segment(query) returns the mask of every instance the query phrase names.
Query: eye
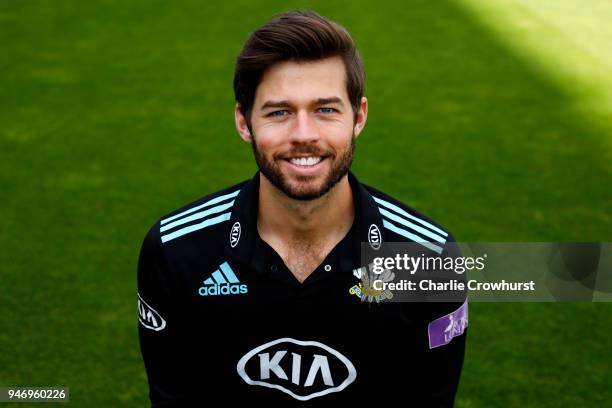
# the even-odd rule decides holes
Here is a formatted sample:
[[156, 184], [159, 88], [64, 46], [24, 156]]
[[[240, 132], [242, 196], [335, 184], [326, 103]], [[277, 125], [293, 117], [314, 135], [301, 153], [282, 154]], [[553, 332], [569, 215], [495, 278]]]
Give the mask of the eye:
[[333, 108], [329, 107], [321, 107], [323, 108], [319, 108], [319, 110], [321, 113], [325, 113], [327, 114], [337, 112], [337, 110]]
[[278, 111], [274, 111], [268, 114], [267, 116], [270, 117], [279, 117], [286, 116], [289, 112], [286, 110], [280, 110]]

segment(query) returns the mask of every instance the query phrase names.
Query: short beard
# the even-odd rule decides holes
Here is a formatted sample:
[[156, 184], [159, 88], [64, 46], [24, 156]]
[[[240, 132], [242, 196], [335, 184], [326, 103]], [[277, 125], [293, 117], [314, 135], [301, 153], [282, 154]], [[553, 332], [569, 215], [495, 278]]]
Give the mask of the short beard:
[[335, 159], [330, 172], [321, 187], [316, 190], [301, 191], [293, 187], [287, 182], [278, 165], [274, 162], [269, 161], [258, 149], [254, 135], [251, 144], [254, 153], [255, 159], [260, 171], [275, 187], [294, 200], [304, 201], [308, 201], [320, 198], [329, 192], [348, 172], [352, 163], [355, 149], [355, 136], [353, 132], [349, 147], [339, 158]]

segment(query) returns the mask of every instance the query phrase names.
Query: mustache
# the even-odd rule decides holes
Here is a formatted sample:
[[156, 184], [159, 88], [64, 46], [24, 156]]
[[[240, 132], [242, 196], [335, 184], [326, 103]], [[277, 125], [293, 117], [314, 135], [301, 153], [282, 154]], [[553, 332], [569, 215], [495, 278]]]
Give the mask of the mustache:
[[297, 145], [288, 151], [276, 155], [276, 158], [282, 159], [286, 159], [297, 156], [311, 155], [312, 156], [319, 156], [323, 157], [332, 155], [334, 153], [328, 149], [323, 149], [317, 146], [313, 145]]

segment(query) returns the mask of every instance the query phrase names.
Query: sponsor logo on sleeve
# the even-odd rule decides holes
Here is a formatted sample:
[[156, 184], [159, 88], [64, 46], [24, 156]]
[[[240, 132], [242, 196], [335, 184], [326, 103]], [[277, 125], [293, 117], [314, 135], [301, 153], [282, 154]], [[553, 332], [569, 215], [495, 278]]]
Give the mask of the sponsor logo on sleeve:
[[335, 349], [316, 341], [302, 341], [289, 338], [282, 338], [263, 344], [250, 351], [241, 358], [237, 365], [237, 371], [240, 376], [247, 384], [261, 386], [281, 391], [298, 400], [305, 401], [314, 398], [341, 391], [355, 381], [357, 374], [354, 366], [349, 359]]
[[455, 311], [447, 315], [441, 317], [429, 323], [428, 327], [429, 345], [430, 349], [448, 344], [453, 338], [463, 334], [468, 325], [468, 309], [467, 298], [464, 303]]
[[142, 326], [148, 329], [156, 331], [162, 331], [166, 326], [166, 322], [164, 318], [153, 308], [146, 303], [138, 293], [138, 301], [139, 321]]

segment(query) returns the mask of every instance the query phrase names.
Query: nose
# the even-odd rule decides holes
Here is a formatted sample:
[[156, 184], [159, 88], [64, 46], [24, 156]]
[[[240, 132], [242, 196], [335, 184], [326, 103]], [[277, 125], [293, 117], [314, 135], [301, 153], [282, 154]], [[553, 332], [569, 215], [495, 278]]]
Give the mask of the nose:
[[315, 119], [305, 110], [301, 110], [297, 112], [293, 128], [291, 132], [291, 142], [294, 143], [304, 144], [311, 143], [318, 141], [320, 137], [319, 130]]

